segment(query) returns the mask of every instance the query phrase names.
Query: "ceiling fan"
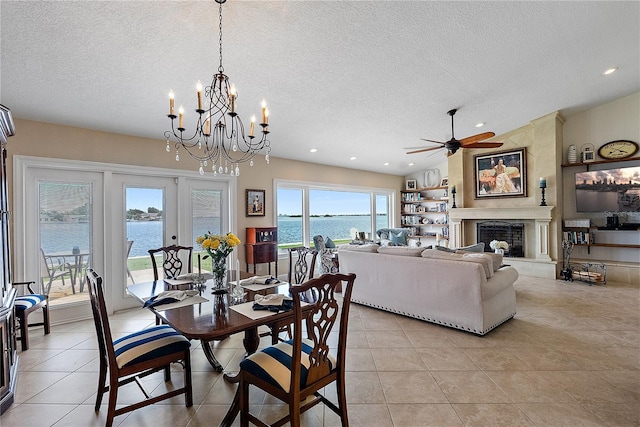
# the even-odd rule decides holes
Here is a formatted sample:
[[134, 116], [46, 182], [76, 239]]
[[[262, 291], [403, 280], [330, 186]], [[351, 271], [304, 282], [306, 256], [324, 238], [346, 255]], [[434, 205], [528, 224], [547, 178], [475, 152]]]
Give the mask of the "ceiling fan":
[[494, 148], [502, 146], [503, 142], [481, 142], [487, 139], [495, 136], [495, 133], [489, 132], [481, 133], [458, 140], [454, 137], [454, 116], [458, 109], [453, 109], [447, 112], [451, 117], [452, 138], [446, 142], [437, 141], [420, 138], [425, 141], [440, 144], [440, 146], [425, 148], [407, 152], [407, 154], [413, 154], [445, 148], [447, 149], [447, 156], [454, 154], [461, 148]]

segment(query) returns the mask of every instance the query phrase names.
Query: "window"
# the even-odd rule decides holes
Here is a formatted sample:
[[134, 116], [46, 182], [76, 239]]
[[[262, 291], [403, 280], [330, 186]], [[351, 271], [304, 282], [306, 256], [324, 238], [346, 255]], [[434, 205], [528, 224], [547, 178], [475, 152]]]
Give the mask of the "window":
[[310, 246], [314, 235], [320, 235], [331, 238], [334, 242], [345, 243], [353, 240], [355, 232], [363, 232], [372, 237], [375, 230], [393, 225], [393, 219], [389, 214], [393, 199], [394, 191], [387, 189], [372, 189], [343, 186], [320, 186], [316, 184], [295, 182], [276, 181], [276, 204], [279, 245], [281, 249], [299, 245]]

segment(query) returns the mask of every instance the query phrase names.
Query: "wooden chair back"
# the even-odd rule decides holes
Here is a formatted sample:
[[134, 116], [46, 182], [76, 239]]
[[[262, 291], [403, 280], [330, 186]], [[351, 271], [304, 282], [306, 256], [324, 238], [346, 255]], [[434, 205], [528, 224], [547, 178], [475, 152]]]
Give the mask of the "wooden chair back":
[[289, 264], [287, 280], [289, 284], [300, 284], [312, 278], [314, 274], [316, 259], [318, 254], [317, 251], [311, 249], [303, 246], [290, 248], [288, 250], [289, 260]]
[[[190, 273], [192, 270], [192, 257], [193, 247], [189, 247], [173, 245], [148, 250], [152, 261], [154, 276], [154, 280], [159, 280], [159, 274], [155, 255], [161, 253], [163, 257], [162, 269], [164, 274], [164, 278], [174, 278], [183, 273]], [[185, 264], [183, 260], [187, 259], [186, 266], [186, 271], [182, 271]]]
[[[348, 425], [345, 386], [345, 366], [346, 344], [351, 293], [356, 276], [352, 274], [326, 274], [299, 285], [294, 285], [290, 288], [294, 309], [294, 335], [291, 343], [279, 343], [262, 351], [261, 354], [251, 355], [241, 363], [239, 397], [241, 412], [241, 425], [246, 426], [250, 422], [259, 425], [266, 425], [249, 411], [249, 385], [255, 386], [288, 404], [290, 413], [271, 425], [279, 425], [287, 423], [294, 427], [300, 426], [300, 414], [321, 402], [340, 416], [343, 426]], [[337, 392], [337, 405], [322, 395], [321, 390], [332, 382], [336, 382]], [[338, 328], [338, 345], [336, 354], [330, 354], [330, 333], [334, 328]], [[266, 378], [283, 378], [282, 370], [290, 367], [290, 380], [286, 388], [280, 381], [277, 384]], [[303, 311], [303, 296], [310, 292], [317, 296], [317, 300], [310, 303], [312, 309]], [[342, 302], [339, 301], [337, 289], [344, 281]], [[302, 383], [302, 366], [306, 367], [306, 380]], [[290, 359], [285, 361], [280, 357], [290, 354]], [[270, 362], [271, 354], [277, 361]], [[304, 321], [307, 328], [302, 328]], [[305, 362], [301, 363], [304, 355]]]

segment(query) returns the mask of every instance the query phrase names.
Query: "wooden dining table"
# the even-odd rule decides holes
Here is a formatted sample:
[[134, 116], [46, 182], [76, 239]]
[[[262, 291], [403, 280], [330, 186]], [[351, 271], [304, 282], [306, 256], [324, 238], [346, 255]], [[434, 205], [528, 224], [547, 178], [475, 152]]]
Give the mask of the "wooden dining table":
[[[175, 308], [165, 309], [162, 304], [150, 310], [164, 323], [168, 324], [189, 339], [200, 340], [205, 356], [214, 369], [219, 372], [223, 372], [223, 367], [216, 359], [211, 346], [212, 341], [222, 340], [236, 333], [244, 333], [243, 345], [248, 355], [254, 353], [259, 346], [260, 338], [258, 331], [258, 326], [267, 325], [274, 326], [290, 324], [293, 320], [293, 311], [267, 312], [261, 311], [254, 314], [250, 310], [251, 303], [232, 305], [230, 295], [226, 293], [222, 294], [212, 294], [210, 279], [200, 291], [198, 296], [203, 297], [206, 301]], [[140, 283], [128, 286], [127, 292], [143, 304], [148, 299], [166, 290], [175, 289], [170, 281], [159, 280], [151, 282]], [[237, 391], [231, 406], [220, 426], [231, 426], [239, 411], [239, 395]], [[273, 292], [289, 295], [289, 283], [283, 283], [277, 287], [273, 287]], [[235, 383], [239, 381], [236, 375], [225, 373], [224, 380]]]

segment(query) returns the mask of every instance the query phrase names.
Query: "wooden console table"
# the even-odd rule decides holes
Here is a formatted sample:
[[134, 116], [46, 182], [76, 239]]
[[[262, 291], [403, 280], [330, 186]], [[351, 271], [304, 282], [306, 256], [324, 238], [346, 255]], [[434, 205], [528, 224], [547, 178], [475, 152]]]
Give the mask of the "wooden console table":
[[246, 257], [246, 271], [249, 272], [249, 265], [253, 263], [253, 273], [256, 274], [256, 264], [268, 263], [268, 267], [269, 275], [271, 275], [271, 262], [275, 262], [275, 277], [278, 273], [277, 263], [278, 265], [278, 256], [277, 227], [247, 227], [246, 232], [245, 257]]

